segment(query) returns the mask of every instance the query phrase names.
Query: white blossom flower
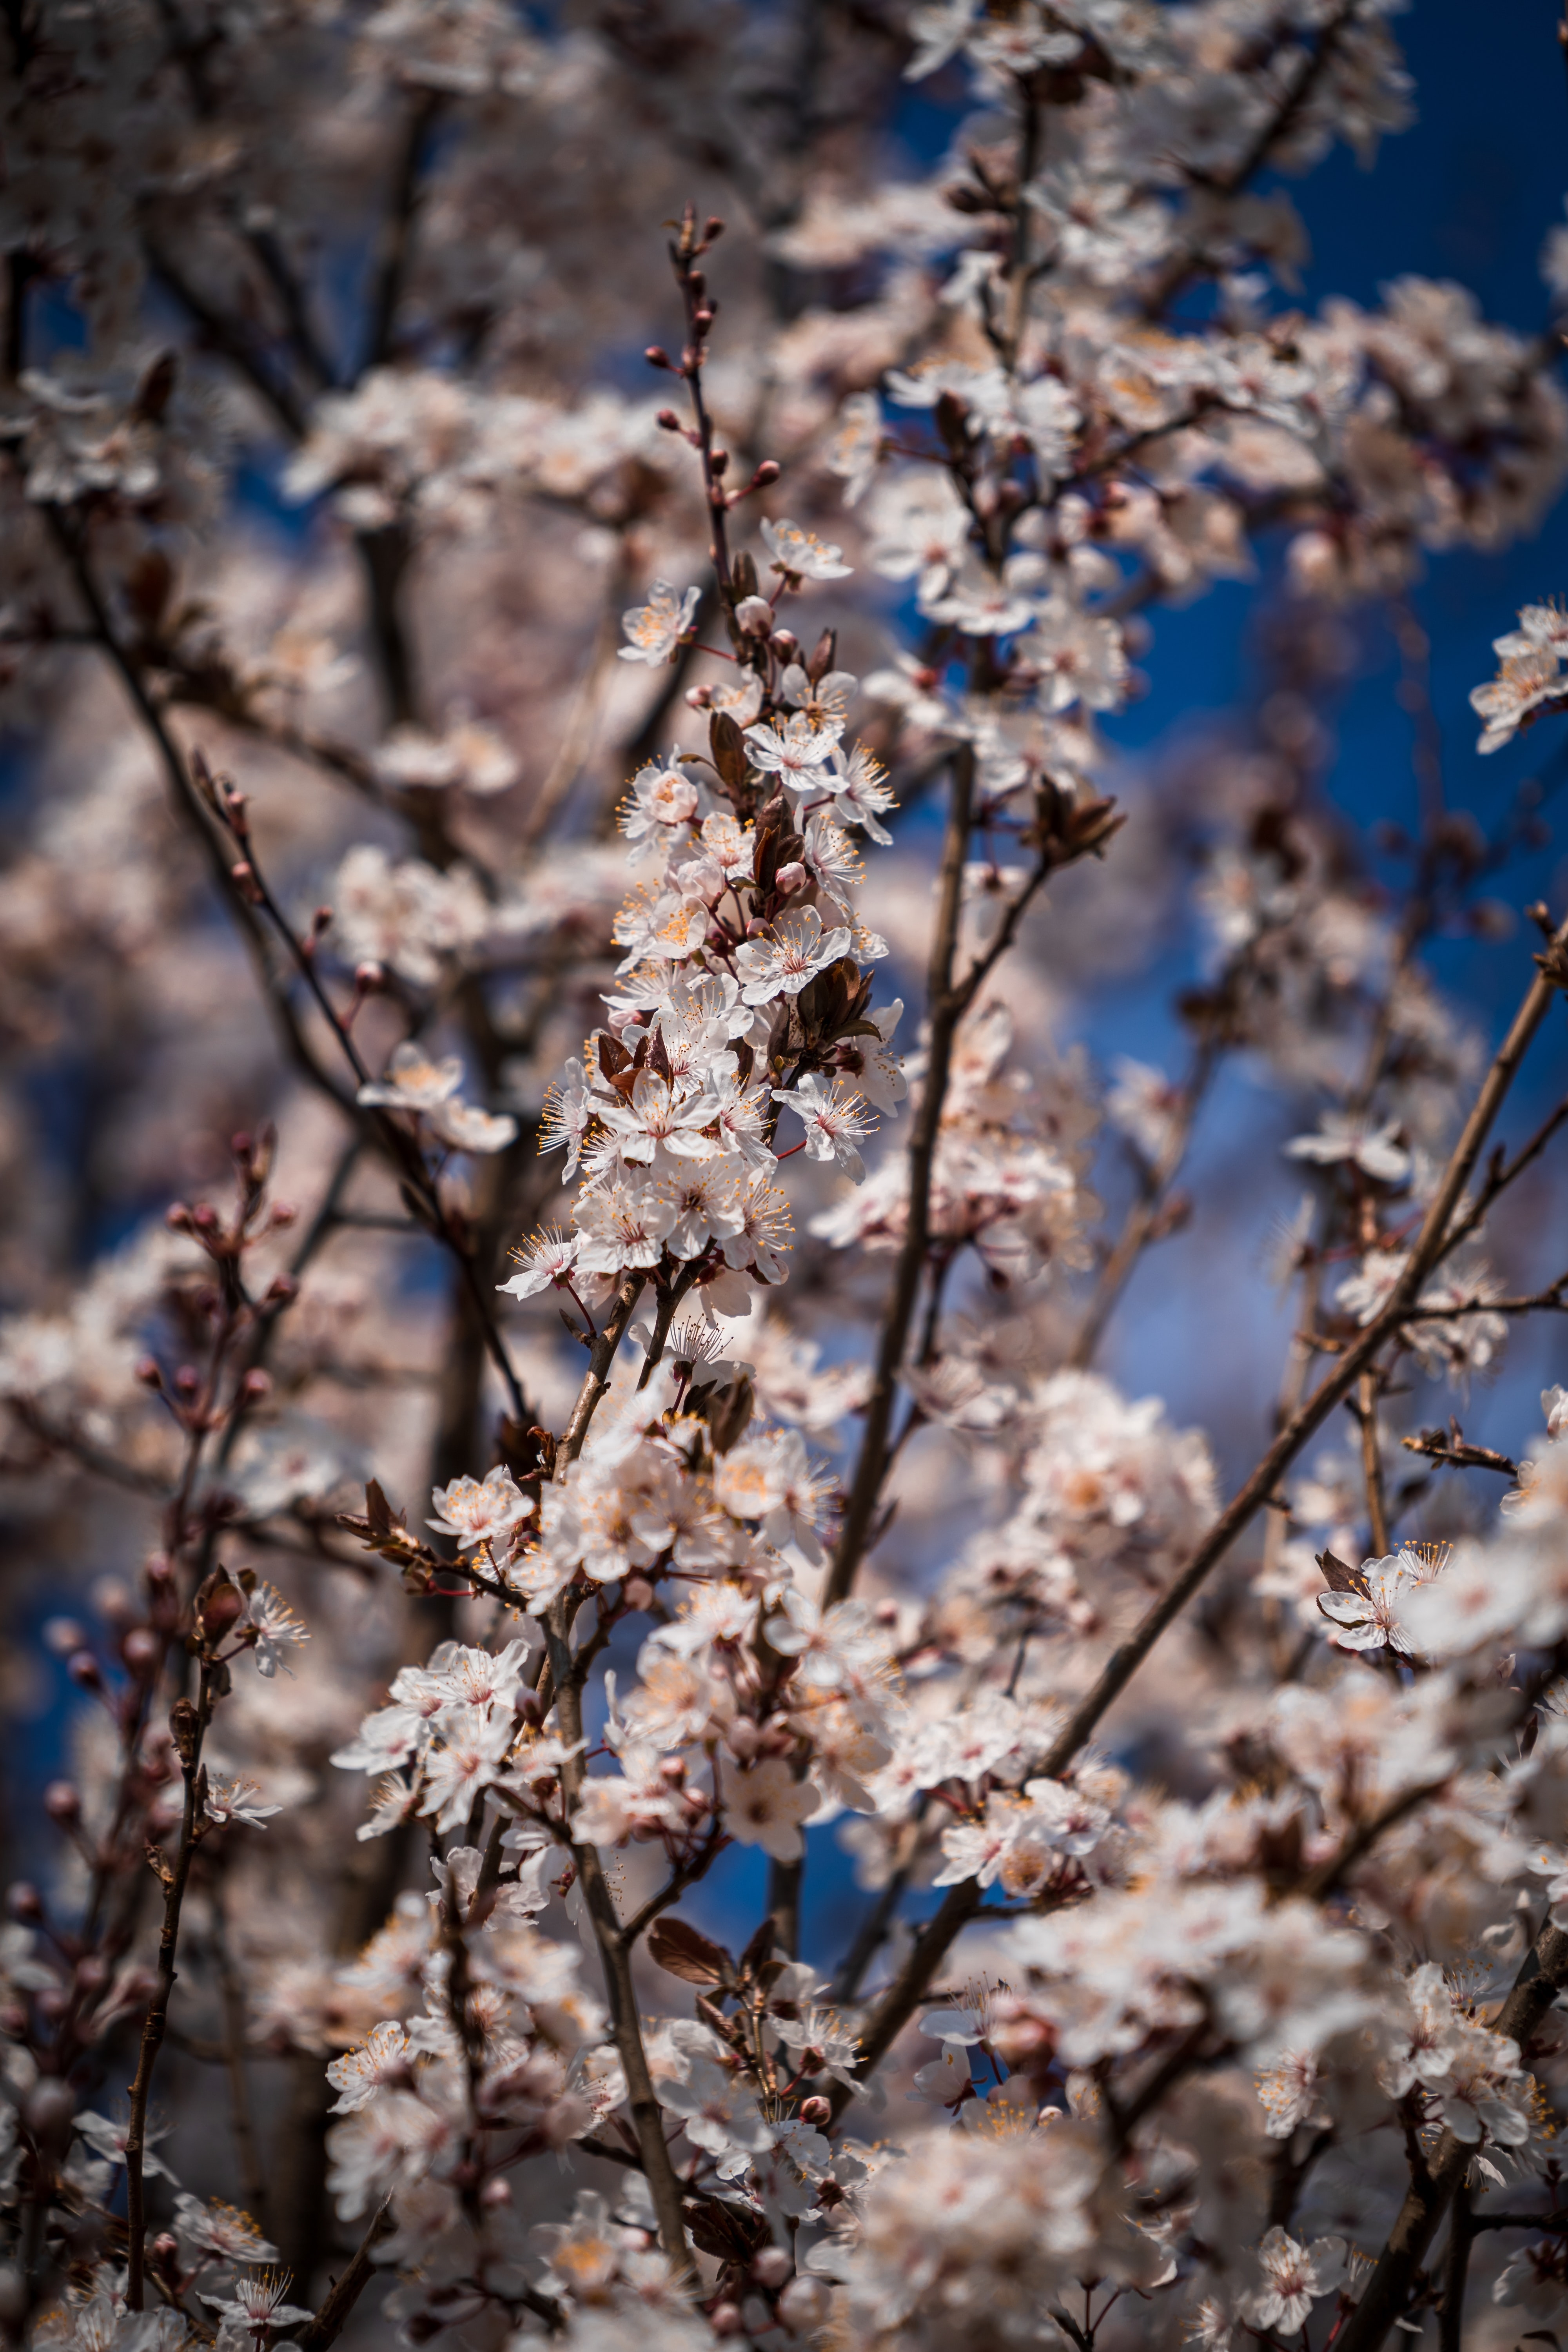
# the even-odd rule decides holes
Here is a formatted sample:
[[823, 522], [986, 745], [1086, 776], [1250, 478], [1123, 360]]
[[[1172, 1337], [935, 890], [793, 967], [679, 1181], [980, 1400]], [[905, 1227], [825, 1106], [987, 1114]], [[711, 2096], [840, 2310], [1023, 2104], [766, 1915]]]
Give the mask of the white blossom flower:
[[807, 1780], [796, 1780], [784, 1758], [770, 1757], [740, 1771], [731, 1770], [723, 1778], [724, 1821], [729, 1831], [743, 1845], [760, 1844], [773, 1860], [786, 1864], [798, 1860], [805, 1850], [800, 1826], [821, 1808], [821, 1795]]
[[833, 1160], [858, 1183], [864, 1180], [865, 1169], [857, 1144], [875, 1130], [876, 1118], [868, 1114], [863, 1095], [837, 1080], [827, 1086], [816, 1073], [807, 1073], [794, 1088], [773, 1088], [773, 1099], [795, 1110], [805, 1127], [806, 1156], [820, 1160]]
[[774, 569], [797, 578], [822, 581], [848, 577], [853, 568], [842, 561], [842, 548], [824, 542], [816, 533], [791, 521], [763, 521], [761, 526], [762, 537], [774, 558]]
[[236, 1822], [263, 1828], [268, 1819], [283, 1810], [279, 1804], [260, 1801], [261, 1792], [258, 1783], [243, 1776], [227, 1779], [215, 1775], [208, 1779], [205, 1808], [207, 1818], [225, 1827]]
[[437, 1531], [456, 1537], [460, 1552], [481, 1546], [491, 1547], [505, 1538], [520, 1522], [534, 1513], [534, 1500], [520, 1489], [508, 1465], [499, 1463], [480, 1481], [465, 1475], [431, 1493], [437, 1516], [426, 1521]]
[[647, 603], [622, 614], [622, 628], [630, 642], [619, 649], [619, 659], [658, 667], [673, 659], [682, 639], [692, 630], [702, 592], [696, 585], [680, 592], [660, 579], [651, 584]]

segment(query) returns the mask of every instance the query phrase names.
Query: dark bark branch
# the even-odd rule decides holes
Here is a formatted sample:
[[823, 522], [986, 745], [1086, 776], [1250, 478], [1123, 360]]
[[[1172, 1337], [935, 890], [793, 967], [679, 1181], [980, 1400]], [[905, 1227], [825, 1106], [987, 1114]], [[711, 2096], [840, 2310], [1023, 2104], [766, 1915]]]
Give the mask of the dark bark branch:
[[[1430, 2164], [1415, 2175], [1386, 2244], [1336, 2346], [1336, 2352], [1378, 2352], [1407, 2305], [1415, 2279], [1436, 2231], [1464, 2181], [1476, 2151], [1473, 2145], [1460, 2141], [1446, 2131]], [[1568, 1980], [1568, 1935], [1547, 1920], [1490, 2030], [1524, 2045], [1532, 2040]]]

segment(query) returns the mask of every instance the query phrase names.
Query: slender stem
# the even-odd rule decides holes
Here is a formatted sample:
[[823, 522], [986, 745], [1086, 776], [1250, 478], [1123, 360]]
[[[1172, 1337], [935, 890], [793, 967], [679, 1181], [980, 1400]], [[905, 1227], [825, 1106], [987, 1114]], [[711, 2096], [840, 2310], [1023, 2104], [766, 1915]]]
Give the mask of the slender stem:
[[323, 2352], [340, 2336], [362, 2292], [373, 2274], [374, 2245], [393, 2228], [390, 2196], [375, 2210], [345, 2271], [333, 2284], [319, 2313], [300, 2328], [296, 2340], [300, 2352]]
[[184, 1801], [179, 1847], [164, 1882], [165, 1901], [156, 1978], [142, 2028], [136, 2074], [131, 2088], [131, 2108], [125, 2145], [128, 2246], [127, 2307], [133, 2312], [143, 2309], [146, 2232], [144, 2159], [148, 2103], [158, 2053], [165, 2034], [169, 2004], [176, 1977], [175, 1962], [184, 1895], [196, 1840], [199, 1791], [205, 1788], [200, 1753], [211, 1711], [213, 1694], [210, 1668], [203, 1661], [196, 1704], [175, 1702], [175, 1733], [184, 1781]]
[[1455, 2195], [1445, 2271], [1443, 2299], [1439, 2315], [1438, 2352], [1464, 2352], [1463, 2318], [1469, 2255], [1474, 2234], [1470, 2209], [1470, 2194], [1468, 2184], [1462, 2180]]
[[270, 2237], [266, 2185], [250, 2100], [245, 2053], [247, 2013], [244, 1993], [228, 1941], [224, 1898], [225, 1889], [221, 1880], [213, 1895], [214, 1956], [216, 1963], [223, 2013], [223, 2058], [228, 2079], [234, 2132], [244, 2198], [264, 2237]]
[[623, 1276], [611, 1312], [591, 1346], [589, 1366], [557, 1451], [556, 1477], [563, 1480], [568, 1466], [581, 1451], [595, 1412], [608, 1389], [610, 1370], [647, 1279], [645, 1273], [633, 1269]]
[[[1377, 2352], [1405, 2309], [1427, 2250], [1444, 2215], [1464, 2182], [1476, 2150], [1447, 2130], [1426, 2170], [1415, 2173], [1400, 2211], [1375, 2267], [1336, 2347], [1336, 2352]], [[1524, 2047], [1538, 2031], [1568, 1980], [1568, 1935], [1547, 1919], [1491, 2029]]]
[[[640, 2029], [639, 2008], [632, 1970], [630, 1943], [619, 1919], [596, 1847], [574, 1842], [571, 1850], [603, 1961], [614, 2036], [626, 2083], [628, 2105], [658, 2221], [660, 2243], [670, 2261], [682, 2274], [691, 2273], [692, 2262], [685, 2233], [681, 2192], [665, 2137], [662, 2110], [655, 2094]], [[563, 1595], [551, 1604], [543, 1619], [556, 1689], [556, 1709], [563, 1742], [570, 1748], [583, 1739], [581, 1686], [568, 1646], [570, 1595]], [[583, 1782], [582, 1756], [571, 1756], [561, 1767], [563, 1810], [570, 1822]]]
[[1141, 1195], [1130, 1212], [1116, 1244], [1102, 1270], [1066, 1362], [1073, 1369], [1087, 1369], [1092, 1360], [1106, 1327], [1126, 1285], [1152, 1237], [1170, 1188], [1185, 1155], [1198, 1109], [1208, 1087], [1218, 1059], [1218, 1047], [1212, 1038], [1205, 1038], [1195, 1057], [1193, 1070], [1183, 1090], [1165, 1146]]
[[1379, 1381], [1376, 1370], [1369, 1366], [1359, 1378], [1356, 1409], [1360, 1423], [1362, 1459], [1372, 1556], [1380, 1559], [1388, 1555], [1390, 1536], [1383, 1466], [1378, 1411]]
[[[1118, 1647], [1037, 1769], [1040, 1777], [1060, 1779], [1169, 1625], [1175, 1621], [1259, 1507], [1275, 1491], [1281, 1475], [1390, 1336], [1405, 1321], [1429, 1272], [1448, 1246], [1455, 1213], [1527, 1048], [1545, 1017], [1558, 983], [1544, 969], [1539, 971], [1486, 1076], [1394, 1293], [1383, 1311], [1290, 1419], [1214, 1527], [1125, 1643]], [[860, 2074], [869, 2074], [906, 2023], [952, 1944], [982, 1906], [984, 1893], [973, 1878], [950, 1886], [939, 1909], [921, 1930], [904, 1969], [884, 1994], [861, 2035]], [[1568, 945], [1567, 919], [1555, 932], [1545, 965], [1552, 966]], [[1382, 2335], [1352, 2344], [1349, 2337], [1338, 2352], [1371, 2352]], [[841, 2113], [851, 2093], [840, 2084], [833, 2094], [835, 2115]], [[1568, 1937], [1563, 1937], [1563, 1968], [1568, 1976]]]
[[887, 1471], [889, 1434], [904, 1354], [930, 1245], [930, 1197], [937, 1143], [949, 1078], [953, 1042], [964, 1005], [952, 981], [962, 902], [963, 877], [972, 823], [975, 771], [973, 751], [966, 746], [956, 754], [939, 886], [939, 907], [928, 980], [930, 1051], [922, 1097], [913, 1120], [910, 1145], [906, 1229], [882, 1329], [873, 1384], [867, 1404], [861, 1445], [837, 1545], [823, 1593], [825, 1608], [843, 1600], [850, 1591], [868, 1540]]

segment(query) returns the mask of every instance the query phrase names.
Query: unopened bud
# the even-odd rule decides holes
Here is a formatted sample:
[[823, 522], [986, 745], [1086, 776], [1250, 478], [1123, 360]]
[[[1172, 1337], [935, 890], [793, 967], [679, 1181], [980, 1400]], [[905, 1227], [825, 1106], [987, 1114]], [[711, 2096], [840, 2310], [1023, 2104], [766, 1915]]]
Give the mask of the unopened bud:
[[710, 685], [699, 685], [687, 690], [684, 698], [689, 708], [697, 710], [706, 709], [711, 705], [712, 688]]
[[814, 2128], [820, 2128], [831, 2120], [832, 2111], [830, 2102], [821, 2095], [815, 2095], [804, 2100], [799, 2111], [800, 2120]]
[[179, 2254], [178, 2242], [172, 2232], [163, 2231], [153, 2238], [148, 2249], [149, 2256], [155, 2269], [162, 2273], [173, 2270], [177, 2273]]
[[43, 1905], [37, 1888], [28, 1882], [17, 1881], [11, 1884], [6, 1892], [6, 1907], [12, 1918], [29, 1922], [37, 1921], [43, 1917]]
[[695, 1819], [711, 1810], [711, 1800], [709, 1793], [700, 1789], [689, 1788], [682, 1792], [681, 1801], [683, 1806]]
[[89, 1952], [78, 1960], [73, 1972], [74, 1980], [79, 1989], [91, 1996], [100, 1992], [110, 1980], [110, 1969], [108, 1962], [99, 1954]]
[[192, 1213], [192, 1223], [199, 1233], [210, 1234], [217, 1230], [219, 1223], [217, 1214], [210, 1203], [204, 1202], [195, 1207]]
[[299, 1285], [293, 1277], [286, 1274], [275, 1276], [264, 1296], [264, 1304], [279, 1307], [288, 1306], [298, 1296]]
[[162, 1370], [155, 1359], [149, 1355], [142, 1355], [137, 1361], [135, 1368], [135, 1378], [140, 1383], [155, 1391], [161, 1390], [163, 1383]]
[[730, 452], [722, 448], [716, 448], [710, 452], [710, 470], [715, 478], [721, 477], [727, 470], [730, 461]]
[[769, 487], [780, 478], [782, 471], [780, 464], [776, 460], [767, 459], [761, 462], [755, 469], [750, 487], [754, 489]]
[[775, 2245], [767, 2245], [756, 2255], [752, 2263], [752, 2277], [763, 2288], [773, 2290], [781, 2287], [793, 2273], [792, 2256], [783, 2248]]
[[230, 876], [241, 897], [249, 904], [258, 905], [262, 903], [262, 894], [250, 861], [241, 859], [230, 867]]
[[97, 1659], [89, 1650], [82, 1649], [74, 1653], [67, 1662], [67, 1670], [72, 1680], [83, 1688], [100, 1690], [103, 1687], [103, 1679]]
[[705, 245], [711, 245], [724, 233], [725, 224], [721, 216], [710, 215], [706, 220], [703, 231], [703, 241]]
[[363, 996], [375, 992], [384, 985], [385, 976], [384, 966], [373, 960], [365, 960], [356, 966], [354, 979], [356, 992]]
[[73, 1784], [65, 1780], [57, 1780], [47, 1784], [43, 1796], [44, 1809], [48, 1817], [62, 1827], [73, 1825], [80, 1818], [81, 1803], [79, 1793]]
[[829, 2291], [823, 2280], [802, 2274], [794, 2278], [782, 2293], [778, 2306], [779, 2316], [794, 2334], [805, 2334], [820, 2326], [827, 2318], [830, 2302]]
[[57, 2076], [44, 2076], [34, 2084], [26, 2099], [23, 2114], [30, 2132], [47, 2147], [59, 2151], [68, 2143], [76, 2107], [76, 2097], [70, 2084]]
[[710, 2312], [710, 2324], [713, 2333], [721, 2337], [738, 2336], [745, 2330], [741, 2308], [732, 2302], [726, 2300], [714, 2305]]
[[773, 650], [782, 658], [793, 659], [798, 651], [798, 640], [793, 632], [784, 627], [774, 631], [771, 642]]
[[205, 1636], [210, 1643], [219, 1640], [234, 1627], [245, 1612], [245, 1596], [223, 1570], [217, 1570], [206, 1581], [196, 1599], [197, 1616]]
[[68, 1657], [86, 1643], [87, 1634], [78, 1621], [65, 1616], [50, 1617], [43, 1625], [41, 1637], [45, 1646], [51, 1654], [61, 1658]]
[[510, 2185], [503, 2176], [498, 2175], [486, 2182], [479, 2193], [479, 2203], [486, 2208], [500, 2208], [508, 2206], [513, 2201]]
[[678, 433], [683, 430], [682, 420], [673, 409], [666, 408], [658, 413], [656, 422], [663, 429], [668, 432]]
[[178, 1393], [184, 1398], [193, 1398], [200, 1388], [200, 1378], [195, 1367], [187, 1364], [177, 1368], [174, 1377], [174, 1384]]
[[286, 1201], [275, 1202], [270, 1212], [270, 1224], [275, 1229], [286, 1229], [292, 1226], [297, 1221], [299, 1213], [297, 1206], [291, 1202]]
[[735, 607], [735, 619], [740, 628], [747, 634], [763, 637], [769, 635], [773, 623], [772, 609], [767, 601], [760, 596], [753, 595], [742, 599]]
[[176, 1202], [170, 1205], [165, 1213], [165, 1223], [169, 1230], [176, 1232], [187, 1232], [191, 1230], [192, 1221], [190, 1210], [184, 1203]]
[[174, 1565], [167, 1556], [160, 1551], [149, 1556], [145, 1568], [145, 1573], [150, 1586], [155, 1590], [161, 1588], [166, 1589], [173, 1583], [174, 1576]]
[[686, 1778], [687, 1767], [685, 1759], [678, 1754], [666, 1756], [661, 1759], [658, 1769], [660, 1777], [672, 1785], [679, 1786]]
[[673, 364], [668, 356], [662, 347], [656, 345], [649, 345], [645, 352], [645, 358], [649, 364], [658, 369], [674, 372]]
[[129, 1671], [140, 1680], [148, 1675], [156, 1664], [160, 1651], [160, 1644], [155, 1635], [147, 1627], [134, 1627], [125, 1634], [121, 1646], [122, 1658]]
[[320, 905], [314, 911], [310, 930], [313, 939], [321, 939], [330, 928], [334, 917], [334, 909], [329, 905]]
[[808, 877], [806, 867], [799, 861], [792, 860], [778, 867], [775, 877], [775, 887], [782, 895], [791, 896], [806, 887]]
[[258, 1366], [247, 1371], [240, 1385], [241, 1396], [248, 1402], [256, 1402], [270, 1393], [273, 1384], [270, 1374]]

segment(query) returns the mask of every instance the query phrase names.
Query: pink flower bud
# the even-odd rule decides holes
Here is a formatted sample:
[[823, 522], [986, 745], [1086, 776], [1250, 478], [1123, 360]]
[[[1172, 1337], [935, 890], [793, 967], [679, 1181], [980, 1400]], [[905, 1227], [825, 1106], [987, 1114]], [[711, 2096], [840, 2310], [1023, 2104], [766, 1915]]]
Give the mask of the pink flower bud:
[[794, 2333], [806, 2333], [821, 2326], [827, 2317], [830, 2300], [829, 2291], [822, 2280], [802, 2274], [793, 2279], [781, 2296], [778, 2308], [781, 2319]]
[[126, 1633], [121, 1643], [121, 1655], [128, 1669], [140, 1679], [150, 1674], [157, 1663], [161, 1646], [155, 1635], [146, 1627], [134, 1627]]
[[752, 2264], [752, 2276], [763, 2287], [772, 2290], [781, 2287], [792, 2273], [792, 2258], [782, 2247], [769, 2245], [757, 2254]]
[[72, 1825], [80, 1819], [81, 1802], [79, 1793], [73, 1784], [65, 1780], [57, 1780], [48, 1784], [44, 1792], [43, 1801], [44, 1809], [48, 1817], [61, 1826]]
[[766, 637], [772, 629], [773, 613], [767, 600], [757, 594], [742, 599], [735, 608], [735, 620], [740, 628], [747, 634], [761, 637]]

